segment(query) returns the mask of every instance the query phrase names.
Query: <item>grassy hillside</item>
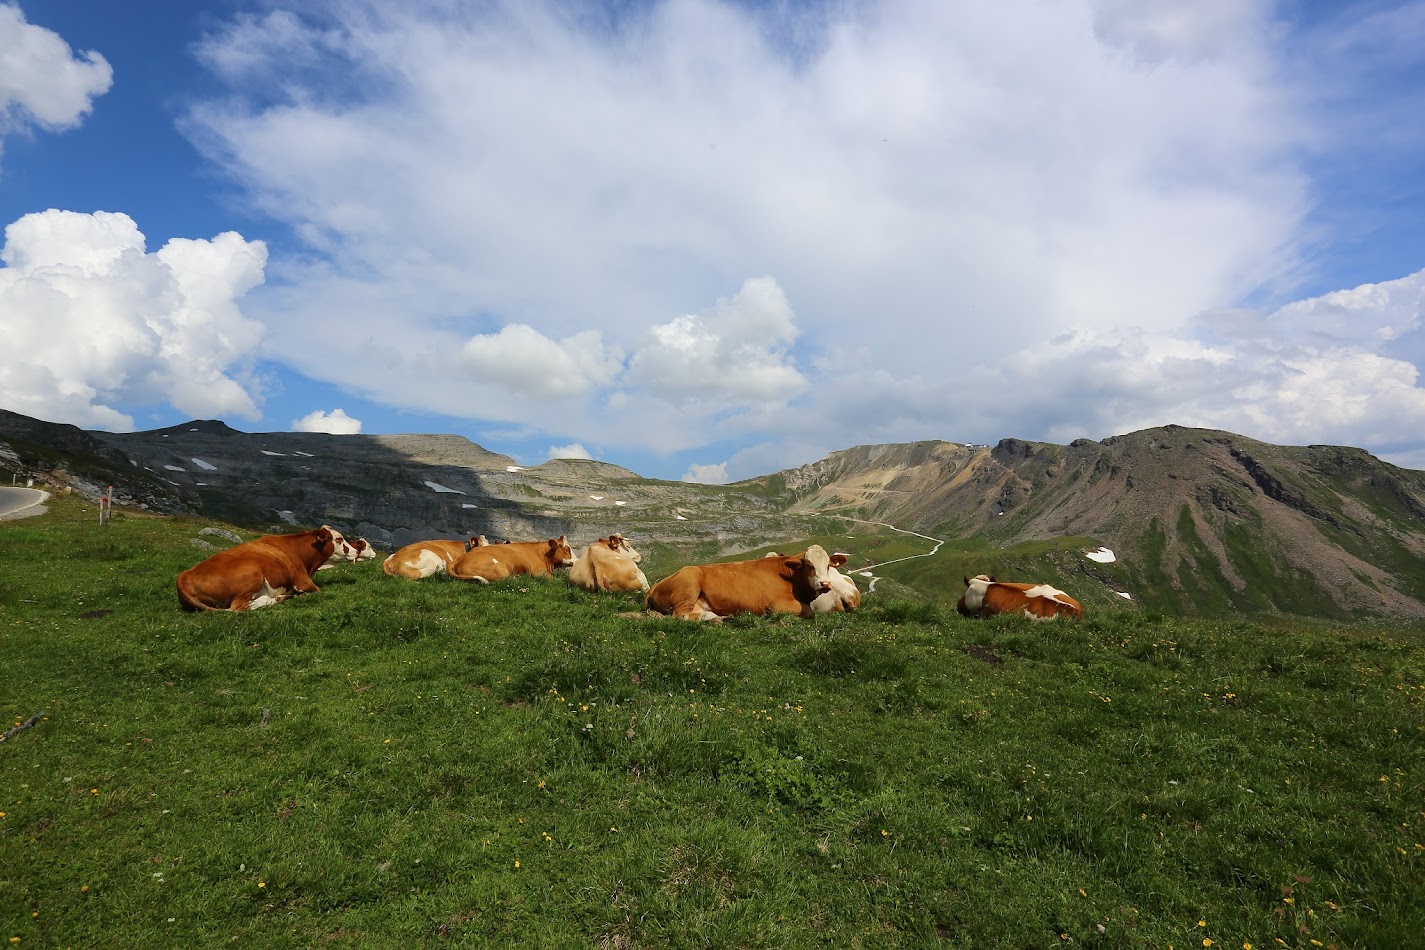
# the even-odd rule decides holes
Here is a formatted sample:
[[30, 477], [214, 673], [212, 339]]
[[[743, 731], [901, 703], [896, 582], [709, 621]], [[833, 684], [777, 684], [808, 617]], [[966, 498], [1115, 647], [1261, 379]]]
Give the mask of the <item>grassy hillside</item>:
[[0, 933], [22, 946], [255, 946], [834, 947], [1394, 947], [1425, 946], [1425, 653], [1419, 628], [1186, 619], [1152, 612], [1091, 610], [1083, 623], [973, 622], [940, 603], [871, 597], [856, 616], [736, 619], [721, 626], [620, 618], [638, 598], [584, 595], [557, 578], [488, 586], [386, 578], [374, 562], [321, 572], [322, 592], [249, 615], [181, 613], [172, 578], [206, 554], [189, 543], [207, 522], [121, 514], [102, 530], [79, 500], [60, 499], [45, 516], [0, 524], [0, 727], [47, 716], [0, 743]]

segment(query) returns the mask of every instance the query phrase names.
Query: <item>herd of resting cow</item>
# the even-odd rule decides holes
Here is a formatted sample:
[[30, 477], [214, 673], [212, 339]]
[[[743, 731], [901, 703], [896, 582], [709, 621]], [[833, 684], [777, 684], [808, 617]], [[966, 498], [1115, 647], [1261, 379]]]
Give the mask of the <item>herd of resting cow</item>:
[[[685, 566], [650, 586], [638, 564], [642, 556], [618, 533], [589, 544], [576, 559], [564, 536], [540, 541], [490, 543], [481, 535], [465, 541], [433, 540], [408, 544], [384, 559], [383, 570], [386, 575], [416, 580], [438, 573], [484, 585], [518, 575], [548, 575], [567, 567], [569, 581], [586, 591], [645, 591], [645, 611], [684, 619], [717, 621], [735, 614], [795, 613], [802, 617], [858, 609], [862, 596], [853, 579], [836, 570], [849, 560], [844, 553], [829, 554], [815, 543], [796, 555], [769, 554], [756, 559]], [[349, 541], [329, 525], [314, 530], [261, 537], [219, 552], [176, 576], [177, 595], [183, 609], [244, 611], [269, 606], [299, 594], [319, 591], [312, 575], [339, 563], [373, 559], [378, 555], [364, 539]], [[956, 608], [969, 617], [1018, 612], [1033, 620], [1083, 617], [1080, 602], [1049, 585], [1000, 582], [984, 574], [965, 579], [966, 589]]]

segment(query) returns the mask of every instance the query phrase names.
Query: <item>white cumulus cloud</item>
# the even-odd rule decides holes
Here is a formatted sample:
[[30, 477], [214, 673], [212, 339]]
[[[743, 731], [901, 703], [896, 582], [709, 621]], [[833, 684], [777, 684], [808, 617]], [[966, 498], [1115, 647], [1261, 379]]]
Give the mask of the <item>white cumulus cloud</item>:
[[548, 338], [529, 326], [514, 324], [505, 327], [496, 333], [475, 335], [465, 342], [462, 359], [478, 380], [498, 383], [520, 395], [561, 397], [579, 394], [611, 382], [622, 368], [622, 355], [618, 350], [605, 347], [597, 331], [584, 331], [558, 341]]
[[592, 460], [594, 456], [581, 444], [576, 442], [565, 446], [549, 446], [546, 455], [546, 460], [563, 459], [573, 459]]
[[169, 404], [195, 417], [258, 417], [257, 403], [243, 380], [262, 336], [262, 326], [243, 315], [236, 301], [263, 280], [267, 248], [229, 231], [210, 240], [174, 239], [152, 254], [146, 251], [144, 236], [128, 215], [101, 211], [90, 214], [51, 210], [25, 216], [6, 227], [0, 274], [0, 324], [7, 345], [0, 364], [0, 403], [27, 415], [104, 429], [129, 430], [134, 420], [116, 406]]
[[705, 484], [723, 484], [728, 483], [727, 462], [712, 464], [691, 464], [687, 472], [680, 479], [685, 482]]
[[676, 400], [708, 399], [722, 406], [762, 400], [784, 400], [805, 388], [806, 380], [792, 363], [788, 350], [798, 334], [795, 318], [785, 294], [771, 277], [749, 279], [731, 299], [722, 299], [705, 315], [685, 315], [651, 328], [631, 361], [626, 383], [643, 389], [659, 399]]
[[294, 432], [324, 433], [341, 435], [350, 434], [359, 434], [362, 430], [362, 421], [351, 417], [340, 407], [329, 411], [315, 410], [299, 419], [292, 421], [291, 427]]
[[92, 108], [93, 100], [110, 89], [113, 75], [111, 66], [99, 52], [87, 51], [76, 57], [64, 39], [54, 32], [28, 22], [19, 5], [0, 2], [0, 151], [6, 135], [25, 131], [34, 126], [53, 132], [76, 126]]

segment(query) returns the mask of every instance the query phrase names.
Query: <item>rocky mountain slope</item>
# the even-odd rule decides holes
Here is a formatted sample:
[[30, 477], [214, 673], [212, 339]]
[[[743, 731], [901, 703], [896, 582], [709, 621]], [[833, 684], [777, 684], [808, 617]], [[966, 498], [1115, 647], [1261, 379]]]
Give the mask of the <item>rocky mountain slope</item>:
[[[959, 595], [961, 570], [997, 569], [1074, 584], [1074, 592], [1104, 607], [1199, 612], [1270, 610], [1340, 618], [1369, 615], [1425, 618], [1425, 473], [1397, 468], [1353, 447], [1280, 447], [1221, 431], [1170, 426], [1066, 446], [1009, 439], [987, 447], [936, 441], [853, 447], [806, 466], [723, 487], [650, 480], [620, 467], [593, 461], [562, 460], [524, 468], [459, 436], [244, 433], [213, 420], [126, 434], [88, 432], [0, 411], [0, 468], [32, 472], [95, 497], [112, 483], [118, 503], [159, 512], [196, 512], [267, 530], [327, 522], [387, 549], [421, 538], [475, 535], [520, 539], [566, 534], [576, 545], [616, 530], [641, 540], [640, 548], [670, 563], [726, 556], [805, 539], [850, 537], [863, 554], [893, 537], [867, 522], [877, 522], [947, 541], [942, 555], [901, 564], [888, 577], [928, 596], [947, 600]], [[1111, 561], [1085, 557], [1101, 545], [1113, 552]]]
[[383, 551], [423, 538], [483, 535], [493, 538], [526, 539], [564, 534], [577, 545], [616, 531], [688, 556], [716, 557], [743, 550], [759, 536], [803, 537], [806, 518], [789, 517], [773, 502], [735, 487], [694, 485], [647, 479], [619, 466], [588, 460], [557, 460], [527, 468], [454, 434], [339, 435], [299, 433], [244, 433], [212, 419], [136, 433], [86, 432], [0, 411], [0, 470], [25, 468], [96, 499], [112, 483], [117, 504], [164, 513], [196, 512], [266, 531], [326, 523], [366, 538]]
[[1269, 609], [1343, 617], [1359, 613], [1425, 616], [1425, 473], [1394, 467], [1359, 449], [1334, 446], [1283, 447], [1220, 431], [1166, 426], [1102, 440], [1079, 440], [1067, 446], [1007, 439], [990, 448], [938, 442], [852, 448], [764, 481], [791, 496], [791, 512], [852, 512], [940, 537], [983, 539], [988, 546], [1005, 547], [1058, 538], [1081, 538], [1110, 548], [1117, 560], [1091, 569], [1157, 605], [1190, 611], [1205, 603], [1246, 610]]

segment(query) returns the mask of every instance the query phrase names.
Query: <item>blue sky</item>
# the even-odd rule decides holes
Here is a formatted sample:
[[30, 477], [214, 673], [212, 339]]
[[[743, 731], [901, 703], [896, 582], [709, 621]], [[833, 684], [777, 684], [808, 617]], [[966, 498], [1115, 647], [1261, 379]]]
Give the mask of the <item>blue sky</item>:
[[1222, 428], [1275, 443], [1360, 445], [1397, 464], [1425, 469], [1425, 2], [1274, 3], [1251, 0], [1011, 0], [991, 5], [919, 0], [765, 4], [724, 0], [413, 2], [0, 2], [0, 407], [85, 428], [129, 430], [215, 417], [247, 431], [455, 432], [530, 465], [554, 456], [595, 457], [652, 477], [729, 481], [803, 464], [850, 445], [917, 440], [1096, 439], [1166, 423]]

